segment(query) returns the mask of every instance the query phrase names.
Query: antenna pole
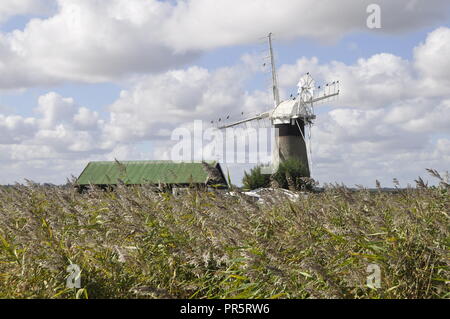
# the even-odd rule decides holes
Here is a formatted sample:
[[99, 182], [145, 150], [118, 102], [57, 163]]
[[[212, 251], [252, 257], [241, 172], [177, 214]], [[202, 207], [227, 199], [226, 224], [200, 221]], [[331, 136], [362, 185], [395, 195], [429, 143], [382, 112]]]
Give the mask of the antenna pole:
[[280, 103], [280, 100], [278, 87], [277, 80], [276, 70], [274, 58], [272, 43], [272, 33], [269, 33], [268, 37], [271, 62], [272, 72], [273, 91], [274, 103], [276, 108]]

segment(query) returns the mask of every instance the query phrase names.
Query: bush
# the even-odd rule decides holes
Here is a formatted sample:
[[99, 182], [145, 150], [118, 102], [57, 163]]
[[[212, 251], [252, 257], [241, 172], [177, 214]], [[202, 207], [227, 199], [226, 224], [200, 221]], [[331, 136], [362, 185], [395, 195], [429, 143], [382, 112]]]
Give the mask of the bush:
[[309, 178], [309, 170], [299, 159], [292, 158], [285, 161], [281, 162], [277, 171], [271, 178], [282, 188], [294, 190], [311, 190], [316, 184], [313, 179]]
[[261, 173], [261, 166], [257, 166], [249, 171], [251, 172], [249, 173], [245, 172], [245, 175], [242, 181], [243, 184], [245, 189], [253, 190], [256, 189], [260, 188], [269, 187], [270, 183], [270, 175], [264, 174]]

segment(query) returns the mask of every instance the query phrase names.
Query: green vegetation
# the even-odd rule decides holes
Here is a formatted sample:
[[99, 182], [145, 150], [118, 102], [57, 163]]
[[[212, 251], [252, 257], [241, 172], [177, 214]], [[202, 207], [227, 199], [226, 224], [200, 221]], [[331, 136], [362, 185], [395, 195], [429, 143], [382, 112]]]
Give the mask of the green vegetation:
[[250, 173], [245, 172], [242, 182], [245, 189], [254, 190], [254, 189], [270, 187], [272, 185], [286, 189], [294, 190], [312, 190], [315, 185], [316, 185], [314, 180], [307, 177], [309, 174], [308, 170], [299, 159], [289, 159], [280, 163], [280, 164], [276, 173], [271, 176], [266, 174], [261, 173], [262, 166], [257, 166], [250, 171]]
[[313, 180], [305, 176], [309, 176], [309, 171], [300, 160], [293, 158], [285, 161], [281, 162], [277, 171], [272, 177], [281, 188], [295, 190], [311, 190], [315, 184]]
[[244, 175], [242, 182], [245, 189], [250, 190], [261, 188], [269, 187], [271, 179], [270, 180], [270, 175], [266, 174], [262, 174], [261, 169], [262, 171], [262, 166], [256, 166], [250, 170], [250, 173], [245, 172]]
[[[192, 191], [179, 197], [155, 192], [148, 188], [118, 186], [113, 193], [94, 190], [81, 194], [71, 188], [33, 186], [0, 187], [0, 298], [271, 298], [449, 298], [449, 222], [450, 206], [448, 185], [443, 180], [442, 187], [428, 187], [423, 182], [418, 189], [400, 190], [396, 193], [372, 192], [363, 189], [353, 192], [343, 187], [329, 188], [324, 193], [302, 196], [295, 202], [281, 196], [268, 199], [260, 206], [238, 191], [232, 196], [226, 193]], [[67, 268], [71, 262], [80, 266], [82, 289], [66, 288]], [[366, 286], [367, 268], [372, 263], [381, 268], [381, 289]]]

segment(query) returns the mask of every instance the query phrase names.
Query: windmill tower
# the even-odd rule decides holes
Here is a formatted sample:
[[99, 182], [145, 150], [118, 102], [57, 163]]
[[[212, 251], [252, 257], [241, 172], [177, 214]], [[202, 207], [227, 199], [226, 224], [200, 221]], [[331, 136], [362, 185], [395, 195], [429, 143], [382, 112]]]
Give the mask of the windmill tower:
[[[297, 159], [301, 161], [307, 170], [309, 178], [310, 176], [310, 155], [308, 158], [308, 144], [311, 153], [311, 127], [316, 117], [314, 113], [314, 105], [339, 95], [340, 91], [339, 86], [339, 81], [326, 84], [324, 88], [316, 87], [315, 82], [311, 75], [308, 73], [301, 77], [298, 85], [298, 93], [295, 97], [291, 95], [290, 99], [282, 101], [280, 99], [277, 76], [272, 44], [272, 33], [269, 33], [268, 39], [271, 67], [274, 108], [270, 110], [251, 117], [217, 127], [220, 129], [226, 129], [259, 120], [268, 119], [271, 126], [275, 128], [278, 133], [275, 140], [275, 147], [272, 157], [272, 163], [274, 167], [278, 167], [278, 164], [289, 159]], [[309, 128], [308, 133], [305, 127]]]

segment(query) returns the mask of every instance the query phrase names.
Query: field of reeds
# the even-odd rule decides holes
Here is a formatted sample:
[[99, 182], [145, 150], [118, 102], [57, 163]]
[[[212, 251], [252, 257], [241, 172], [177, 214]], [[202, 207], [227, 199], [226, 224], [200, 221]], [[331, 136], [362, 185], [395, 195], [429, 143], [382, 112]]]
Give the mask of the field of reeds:
[[[449, 244], [450, 189], [443, 179], [440, 187], [428, 187], [419, 180], [417, 188], [403, 189], [395, 193], [363, 190], [352, 191], [343, 187], [328, 187], [325, 192], [302, 195], [295, 201], [278, 193], [259, 204], [238, 191], [232, 195], [222, 192], [192, 191], [175, 197], [167, 193], [159, 193], [149, 188], [120, 186], [112, 192], [90, 190], [81, 194], [71, 187], [45, 187], [32, 184], [0, 188], [0, 298], [450, 298]], [[67, 266], [75, 263], [81, 270], [81, 288], [67, 288]], [[367, 282], [378, 266], [380, 271], [379, 288]]]

